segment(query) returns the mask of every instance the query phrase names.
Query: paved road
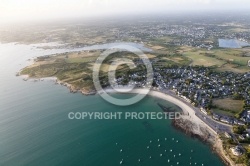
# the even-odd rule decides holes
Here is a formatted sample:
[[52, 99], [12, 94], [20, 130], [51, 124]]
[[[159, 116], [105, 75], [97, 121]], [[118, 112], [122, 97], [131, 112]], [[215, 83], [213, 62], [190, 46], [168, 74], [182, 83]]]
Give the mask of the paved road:
[[189, 106], [194, 110], [197, 117], [198, 117], [205, 123], [209, 126], [215, 131], [218, 133], [222, 133], [226, 132], [231, 133], [232, 126], [228, 125], [229, 124], [224, 124], [220, 122], [216, 121], [209, 116], [204, 114], [204, 113], [201, 112], [199, 108], [195, 107], [191, 104], [187, 102], [183, 99], [180, 97], [176, 96], [176, 94], [169, 90], [160, 90], [163, 92], [182, 101]]

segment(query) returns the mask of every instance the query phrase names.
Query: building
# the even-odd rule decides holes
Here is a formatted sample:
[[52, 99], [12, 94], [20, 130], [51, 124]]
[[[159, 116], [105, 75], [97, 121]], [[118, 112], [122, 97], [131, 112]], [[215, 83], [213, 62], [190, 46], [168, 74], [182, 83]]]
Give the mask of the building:
[[233, 154], [233, 155], [238, 156], [242, 155], [243, 153], [243, 152], [239, 146], [238, 146], [231, 148], [231, 150]]
[[220, 121], [226, 123], [230, 123], [230, 119], [226, 117], [222, 117], [221, 116]]
[[239, 137], [241, 140], [245, 140], [245, 139], [244, 135], [239, 135]]
[[225, 135], [226, 137], [231, 139], [232, 137], [229, 133], [225, 132]]
[[202, 107], [201, 106], [200, 111], [207, 115], [208, 114], [206, 110]]
[[220, 120], [220, 116], [216, 114], [213, 114], [213, 119], [220, 121], [218, 120]]

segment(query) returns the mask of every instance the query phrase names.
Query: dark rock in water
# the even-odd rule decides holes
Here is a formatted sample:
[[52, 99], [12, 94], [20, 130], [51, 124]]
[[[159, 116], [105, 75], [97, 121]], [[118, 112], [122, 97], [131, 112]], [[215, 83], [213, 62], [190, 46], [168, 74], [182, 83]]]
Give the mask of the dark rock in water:
[[192, 136], [190, 137], [196, 138], [202, 141], [203, 142], [208, 143], [208, 139], [210, 138], [210, 134], [206, 130], [202, 131], [203, 135], [199, 135], [194, 133], [194, 130], [197, 130], [197, 126], [190, 121], [189, 120], [179, 119], [176, 119], [172, 120], [172, 125], [176, 128], [183, 132], [187, 135]]
[[[159, 103], [156, 104], [163, 110], [163, 112], [169, 113], [170, 112], [180, 112], [175, 109], [171, 107], [167, 107]], [[181, 107], [180, 110], [182, 110]], [[180, 113], [183, 114], [183, 112]]]

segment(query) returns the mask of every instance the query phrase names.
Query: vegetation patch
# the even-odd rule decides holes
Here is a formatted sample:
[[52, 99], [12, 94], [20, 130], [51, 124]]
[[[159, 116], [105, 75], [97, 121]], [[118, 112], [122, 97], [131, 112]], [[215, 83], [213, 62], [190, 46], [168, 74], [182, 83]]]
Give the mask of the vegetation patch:
[[234, 114], [240, 113], [243, 108], [244, 104], [243, 100], [234, 100], [230, 98], [227, 98], [223, 99], [214, 99], [213, 102], [213, 106], [214, 106], [225, 112], [228, 112]]

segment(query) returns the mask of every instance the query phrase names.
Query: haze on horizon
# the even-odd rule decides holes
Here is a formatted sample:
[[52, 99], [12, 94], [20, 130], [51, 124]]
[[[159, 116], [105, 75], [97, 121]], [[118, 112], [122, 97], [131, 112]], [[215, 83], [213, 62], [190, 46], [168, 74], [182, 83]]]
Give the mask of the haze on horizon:
[[79, 17], [101, 17], [111, 15], [119, 15], [147, 13], [168, 12], [198, 11], [221, 10], [229, 10], [240, 11], [250, 9], [250, 0], [153, 0], [87, 0], [42, 0], [44, 1], [36, 0], [0, 0], [0, 23], [18, 22], [27, 21], [47, 20], [52, 19], [70, 18]]

